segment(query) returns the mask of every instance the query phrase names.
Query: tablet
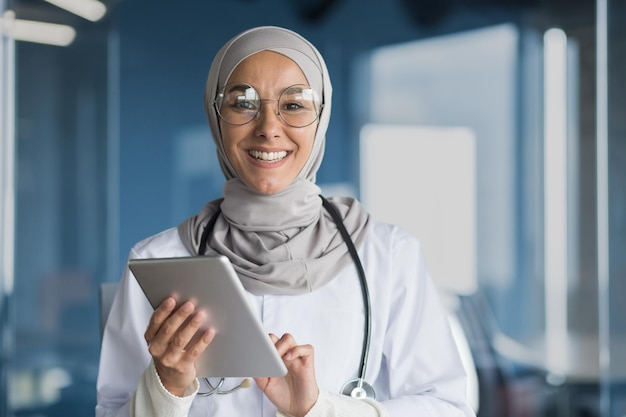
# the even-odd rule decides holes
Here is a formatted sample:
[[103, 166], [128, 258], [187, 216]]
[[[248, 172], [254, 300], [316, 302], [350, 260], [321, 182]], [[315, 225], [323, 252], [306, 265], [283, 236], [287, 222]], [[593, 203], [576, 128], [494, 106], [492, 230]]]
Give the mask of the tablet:
[[129, 259], [129, 267], [150, 303], [155, 309], [167, 296], [174, 296], [179, 305], [188, 300], [194, 301], [197, 307], [204, 310], [208, 314], [202, 329], [212, 328], [216, 330], [216, 336], [196, 362], [197, 377], [258, 377], [281, 376], [287, 373], [285, 366], [263, 325], [248, 299], [242, 284], [229, 260], [224, 256], [195, 256], [193, 257], [173, 258]]

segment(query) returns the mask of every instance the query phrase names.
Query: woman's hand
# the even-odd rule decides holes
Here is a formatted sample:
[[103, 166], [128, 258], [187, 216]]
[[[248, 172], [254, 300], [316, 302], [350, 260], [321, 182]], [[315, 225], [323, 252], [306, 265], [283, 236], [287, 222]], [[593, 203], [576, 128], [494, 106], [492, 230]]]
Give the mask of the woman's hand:
[[289, 373], [283, 377], [255, 378], [257, 384], [271, 402], [281, 411], [295, 417], [302, 417], [311, 409], [317, 400], [319, 393], [315, 375], [314, 362], [314, 348], [310, 345], [298, 345], [291, 334], [286, 334], [279, 338], [271, 333], [270, 336], [285, 364]]
[[171, 297], [167, 297], [152, 315], [144, 336], [148, 345], [148, 349], [154, 361], [157, 372], [165, 388], [174, 395], [183, 396], [185, 391], [193, 382], [196, 377], [195, 361], [213, 339], [215, 331], [211, 329], [205, 331], [192, 345], [185, 349], [199, 329], [205, 319], [205, 312], [195, 310], [194, 304], [188, 301], [176, 309], [176, 301]]

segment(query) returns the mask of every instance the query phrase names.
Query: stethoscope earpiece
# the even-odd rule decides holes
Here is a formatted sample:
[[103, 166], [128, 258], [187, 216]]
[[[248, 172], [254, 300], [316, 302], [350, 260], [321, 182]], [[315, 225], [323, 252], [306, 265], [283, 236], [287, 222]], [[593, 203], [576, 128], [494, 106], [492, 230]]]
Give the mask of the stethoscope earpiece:
[[372, 386], [361, 378], [357, 378], [346, 382], [342, 388], [341, 393], [347, 396], [358, 399], [366, 399], [364, 398], [375, 400], [376, 398], [376, 394]]

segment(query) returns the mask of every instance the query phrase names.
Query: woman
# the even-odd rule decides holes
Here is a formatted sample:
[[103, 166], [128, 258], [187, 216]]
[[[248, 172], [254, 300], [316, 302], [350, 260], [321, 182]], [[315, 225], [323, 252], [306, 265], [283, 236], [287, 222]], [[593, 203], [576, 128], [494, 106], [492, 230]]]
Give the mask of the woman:
[[[210, 202], [199, 213], [176, 227], [142, 241], [131, 250], [130, 258], [179, 257], [202, 254], [224, 254], [230, 259], [247, 291], [254, 295], [255, 306], [289, 372], [282, 378], [255, 378], [253, 386], [227, 395], [200, 396], [208, 388], [196, 378], [194, 360], [211, 343], [213, 332], [208, 329], [192, 348], [183, 350], [204, 316], [188, 302], [176, 309], [174, 299], [166, 299], [154, 312], [127, 268], [112, 307], [103, 339], [98, 387], [97, 416], [361, 416], [473, 416], [465, 395], [466, 377], [437, 294], [429, 277], [418, 240], [400, 228], [374, 221], [354, 198], [329, 198], [331, 208], [325, 207], [314, 179], [322, 160], [331, 107], [331, 86], [326, 65], [316, 48], [296, 33], [277, 27], [258, 27], [235, 36], [217, 54], [210, 69], [205, 92], [205, 108], [226, 180], [222, 199]], [[371, 341], [365, 377], [376, 391], [377, 399], [357, 399], [340, 393], [345, 382], [358, 377], [364, 332], [364, 307], [357, 269], [339, 227], [343, 224], [359, 253], [371, 297]], [[342, 221], [335, 222], [329, 210], [337, 209]], [[225, 390], [240, 383], [226, 379]]]

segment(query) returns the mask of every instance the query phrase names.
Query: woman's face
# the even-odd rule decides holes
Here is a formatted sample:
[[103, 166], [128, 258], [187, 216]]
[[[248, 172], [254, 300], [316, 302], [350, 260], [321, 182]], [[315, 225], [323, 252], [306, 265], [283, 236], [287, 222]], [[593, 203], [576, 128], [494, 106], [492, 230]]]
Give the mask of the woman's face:
[[277, 113], [277, 99], [284, 89], [295, 84], [308, 84], [306, 77], [296, 63], [283, 55], [269, 51], [262, 51], [247, 58], [238, 65], [230, 76], [228, 83], [246, 83], [254, 87], [262, 100], [268, 99], [272, 101], [262, 101], [261, 110], [256, 118], [244, 125], [233, 125], [220, 120], [223, 143], [227, 157], [238, 176], [247, 186], [263, 194], [273, 194], [282, 191], [294, 181], [308, 159], [312, 149], [318, 121], [308, 126], [298, 128], [287, 125]]

